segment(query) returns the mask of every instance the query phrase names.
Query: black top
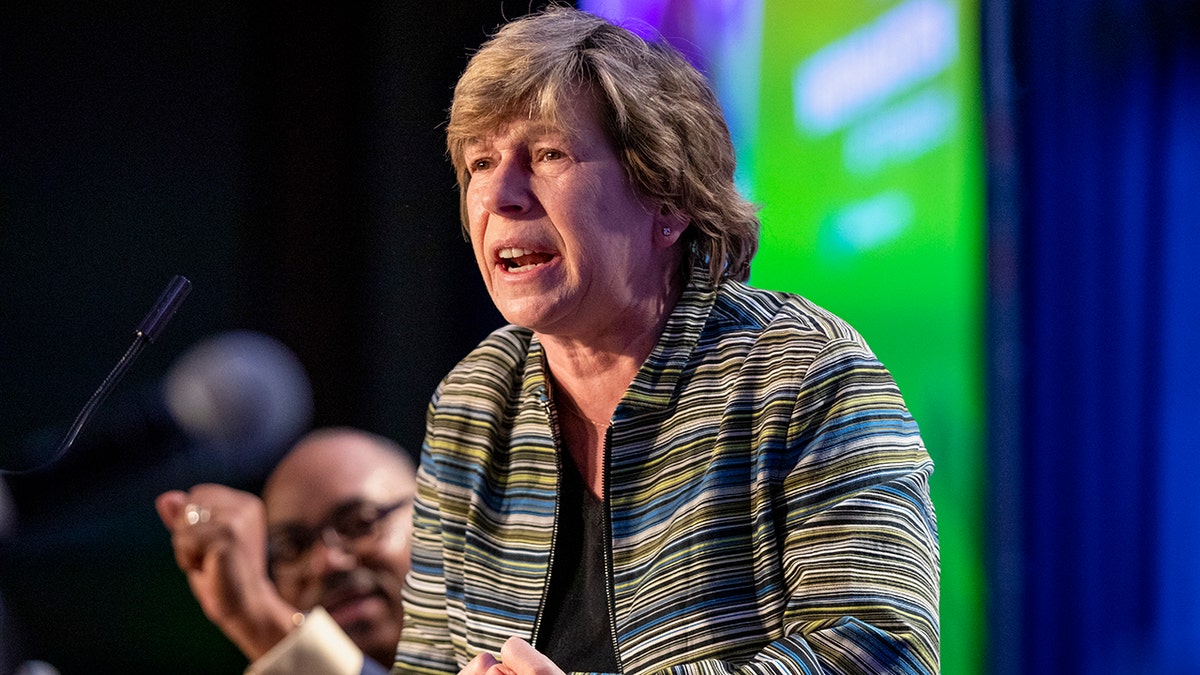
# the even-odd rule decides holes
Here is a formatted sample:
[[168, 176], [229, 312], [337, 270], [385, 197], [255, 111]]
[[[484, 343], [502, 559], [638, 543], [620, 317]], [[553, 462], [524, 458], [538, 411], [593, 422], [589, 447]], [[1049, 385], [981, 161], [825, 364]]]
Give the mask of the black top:
[[564, 452], [563, 473], [559, 522], [549, 586], [536, 648], [564, 671], [616, 673], [618, 669], [608, 598], [609, 581], [605, 556], [605, 544], [609, 537], [606, 504], [591, 493], [568, 452]]

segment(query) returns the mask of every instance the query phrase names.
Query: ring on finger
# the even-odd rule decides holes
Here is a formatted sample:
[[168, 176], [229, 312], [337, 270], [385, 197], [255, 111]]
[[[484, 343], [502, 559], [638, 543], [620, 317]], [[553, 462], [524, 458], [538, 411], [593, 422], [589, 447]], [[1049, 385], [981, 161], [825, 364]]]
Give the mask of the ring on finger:
[[209, 510], [197, 504], [192, 503], [187, 505], [184, 512], [186, 521], [190, 525], [195, 525], [199, 523], [203, 523], [209, 521], [211, 514]]

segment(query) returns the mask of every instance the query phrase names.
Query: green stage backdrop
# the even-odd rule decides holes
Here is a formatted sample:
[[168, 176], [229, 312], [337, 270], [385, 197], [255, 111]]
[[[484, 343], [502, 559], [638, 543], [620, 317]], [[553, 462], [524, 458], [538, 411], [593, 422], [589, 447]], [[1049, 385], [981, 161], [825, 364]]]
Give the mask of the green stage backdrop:
[[762, 242], [752, 268], [752, 285], [800, 293], [853, 323], [898, 381], [936, 465], [932, 489], [938, 513], [942, 560], [942, 671], [955, 674], [982, 672], [985, 646], [982, 489], [984, 454], [983, 312], [985, 293], [982, 130], [979, 73], [979, 9], [977, 0], [662, 0], [598, 0], [579, 4], [644, 33], [661, 33], [710, 75], [717, 88], [738, 149], [740, 186], [761, 208]]

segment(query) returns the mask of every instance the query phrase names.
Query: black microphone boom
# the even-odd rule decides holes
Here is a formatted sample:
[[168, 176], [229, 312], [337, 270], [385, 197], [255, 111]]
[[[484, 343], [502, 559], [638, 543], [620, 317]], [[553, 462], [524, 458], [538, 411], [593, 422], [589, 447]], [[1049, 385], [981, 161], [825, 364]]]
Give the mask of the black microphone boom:
[[[162, 332], [179, 307], [190, 292], [191, 284], [189, 280], [176, 274], [164, 290], [156, 303], [138, 327], [135, 335], [139, 338], [145, 337], [145, 342], [154, 342]], [[142, 341], [136, 339], [135, 344]]]
[[95, 411], [105, 400], [146, 345], [157, 339], [189, 293], [192, 285], [186, 277], [175, 275], [150, 311], [139, 325], [135, 333], [134, 341], [87, 402], [64, 437], [55, 455], [49, 460], [35, 467], [18, 470], [0, 469], [0, 473], [28, 473], [42, 469], [56, 462], [64, 456]]

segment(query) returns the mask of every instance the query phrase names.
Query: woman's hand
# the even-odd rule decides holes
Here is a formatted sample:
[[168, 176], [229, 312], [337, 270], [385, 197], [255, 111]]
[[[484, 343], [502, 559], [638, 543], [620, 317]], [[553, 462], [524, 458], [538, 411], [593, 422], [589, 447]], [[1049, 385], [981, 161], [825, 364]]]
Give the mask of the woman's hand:
[[458, 675], [564, 675], [563, 671], [524, 640], [516, 637], [510, 637], [501, 649], [501, 661], [497, 661], [490, 653], [481, 653], [462, 670]]

